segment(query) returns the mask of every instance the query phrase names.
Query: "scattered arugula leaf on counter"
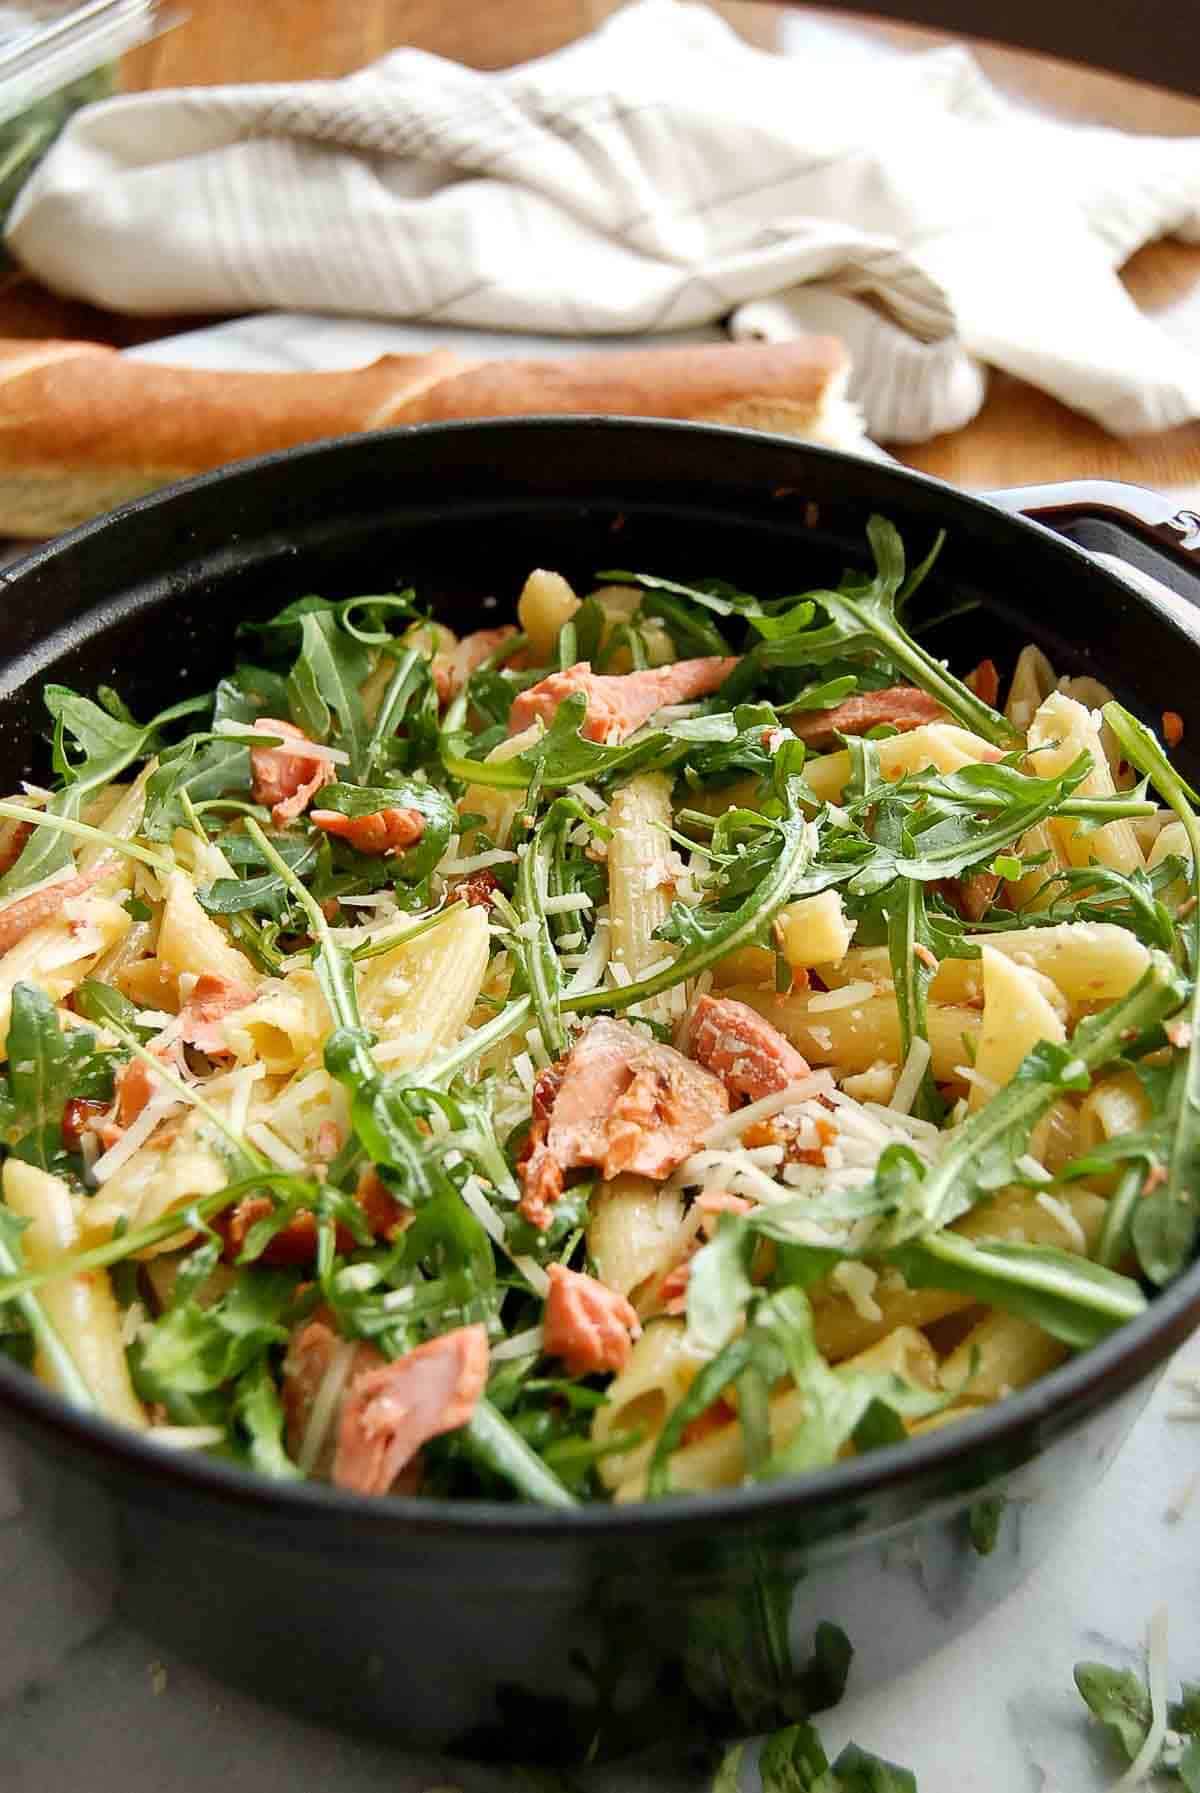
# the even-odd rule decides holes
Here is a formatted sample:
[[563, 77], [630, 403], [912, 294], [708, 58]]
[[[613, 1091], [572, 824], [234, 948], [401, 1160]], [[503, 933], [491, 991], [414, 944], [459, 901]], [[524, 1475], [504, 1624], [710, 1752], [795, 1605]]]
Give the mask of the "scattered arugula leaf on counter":
[[[831, 1765], [814, 1725], [804, 1721], [778, 1730], [763, 1741], [756, 1764], [761, 1793], [918, 1793], [916, 1778], [908, 1771], [849, 1742]], [[740, 1793], [744, 1761], [750, 1746], [740, 1742], [724, 1754], [711, 1784], [711, 1793]]]

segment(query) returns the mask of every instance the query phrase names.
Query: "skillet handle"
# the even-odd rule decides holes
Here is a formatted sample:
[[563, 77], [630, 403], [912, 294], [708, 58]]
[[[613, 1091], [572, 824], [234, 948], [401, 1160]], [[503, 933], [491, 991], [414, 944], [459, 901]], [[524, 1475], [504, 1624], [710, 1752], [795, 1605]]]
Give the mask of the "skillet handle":
[[[1118, 481], [1082, 480], [1034, 486], [1006, 488], [982, 494], [988, 501], [1011, 513], [1023, 515], [1055, 527], [1080, 517], [1108, 516], [1140, 535], [1153, 540], [1175, 554], [1200, 555], [1200, 512], [1180, 508], [1168, 497], [1149, 489]], [[1200, 569], [1200, 560], [1192, 564]]]
[[1024, 516], [1065, 535], [1107, 571], [1116, 576], [1157, 607], [1167, 609], [1194, 633], [1200, 598], [1200, 514], [1155, 491], [1116, 481], [1087, 480], [1026, 487], [1007, 488], [983, 494], [987, 501], [1014, 515]]

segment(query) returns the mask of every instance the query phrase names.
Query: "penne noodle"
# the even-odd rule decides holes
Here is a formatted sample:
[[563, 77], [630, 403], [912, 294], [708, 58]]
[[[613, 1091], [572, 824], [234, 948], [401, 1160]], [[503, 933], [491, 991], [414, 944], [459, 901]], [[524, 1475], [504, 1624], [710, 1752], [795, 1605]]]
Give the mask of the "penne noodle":
[[1027, 1054], [1042, 1040], [1061, 1044], [1067, 1037], [1063, 1019], [1047, 992], [1057, 993], [1055, 986], [1035, 972], [985, 945], [982, 950], [984, 1005], [974, 1064], [976, 1080], [971, 1083], [968, 1103], [973, 1110], [981, 1106], [990, 1093], [1008, 1083]]
[[[1128, 930], [1109, 923], [1087, 922], [964, 936], [971, 944], [991, 950], [1049, 979], [1061, 991], [1076, 1014], [1125, 995], [1144, 973], [1149, 963], [1148, 949]], [[940, 961], [930, 987], [930, 998], [937, 1002], [975, 1004], [983, 1001], [983, 959], [946, 958]], [[841, 985], [865, 980], [891, 988], [891, 963], [886, 947], [852, 948], [837, 965], [819, 965], [820, 976], [826, 985]]]
[[517, 615], [520, 627], [529, 639], [529, 648], [535, 664], [547, 664], [553, 659], [561, 630], [580, 607], [580, 601], [566, 580], [558, 573], [536, 568], [527, 578], [517, 603]]
[[[1028, 731], [1029, 769], [1035, 776], [1048, 777], [1062, 774], [1083, 751], [1091, 755], [1092, 767], [1075, 791], [1076, 797], [1106, 797], [1117, 793], [1095, 715], [1079, 703], [1057, 691], [1045, 699], [1035, 715]], [[1070, 819], [1051, 819], [1045, 824], [1057, 847], [1071, 865], [1080, 866], [1097, 863], [1128, 873], [1143, 867], [1144, 862], [1134, 829], [1128, 820], [1115, 820], [1089, 832]]]
[[683, 1257], [688, 1235], [683, 1232], [684, 1212], [682, 1196], [672, 1188], [627, 1174], [600, 1184], [591, 1200], [586, 1235], [588, 1255], [601, 1282], [625, 1296], [672, 1267]]
[[973, 1401], [993, 1401], [1032, 1382], [1064, 1361], [1068, 1354], [1067, 1347], [1033, 1323], [1013, 1314], [991, 1312], [971, 1329], [959, 1345], [945, 1358], [939, 1371], [942, 1388]]
[[[811, 1009], [812, 996], [801, 993], [783, 997], [749, 984], [730, 987], [727, 995], [755, 1009], [785, 1034], [811, 1064], [836, 1066], [840, 1071], [855, 1073], [865, 1071], [879, 1061], [900, 1062], [901, 1023], [894, 998], [890, 993], [865, 996], [843, 1007]], [[959, 1068], [969, 1061], [970, 1047], [980, 1030], [981, 1017], [978, 1009], [934, 1002], [928, 1006], [928, 1023], [933, 1075], [940, 1082], [963, 1084]]]
[[[42, 1307], [91, 1393], [101, 1414], [135, 1429], [145, 1429], [148, 1419], [131, 1383], [122, 1338], [122, 1316], [113, 1295], [108, 1273], [102, 1269], [49, 1280], [38, 1294]], [[20, 1160], [9, 1157], [3, 1169], [3, 1193], [6, 1206], [29, 1223], [20, 1237], [24, 1263], [32, 1270], [47, 1270], [81, 1242], [74, 1201], [64, 1181]], [[53, 1369], [39, 1354], [35, 1361], [35, 1371], [51, 1388], [59, 1388]]]
[[487, 968], [489, 949], [488, 919], [482, 909], [461, 902], [449, 905], [435, 928], [366, 962], [358, 978], [360, 1008], [365, 1022], [379, 1036], [380, 1048], [391, 1046], [386, 1060], [389, 1073], [414, 1069], [457, 1039], [475, 1007]]

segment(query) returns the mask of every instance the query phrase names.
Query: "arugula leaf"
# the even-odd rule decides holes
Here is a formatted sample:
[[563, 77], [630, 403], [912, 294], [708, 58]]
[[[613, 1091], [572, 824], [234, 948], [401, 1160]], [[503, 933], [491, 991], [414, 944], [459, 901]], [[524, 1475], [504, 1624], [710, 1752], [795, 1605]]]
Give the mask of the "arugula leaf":
[[140, 1375], [143, 1382], [164, 1400], [172, 1391], [191, 1396], [214, 1392], [264, 1357], [274, 1345], [285, 1343], [288, 1335], [282, 1319], [293, 1301], [299, 1279], [297, 1272], [257, 1268], [239, 1275], [223, 1298], [203, 1308], [191, 1297], [173, 1306], [141, 1333]]
[[1150, 1280], [1161, 1286], [1183, 1270], [1192, 1257], [1200, 1230], [1200, 823], [1191, 805], [1200, 799], [1167, 759], [1151, 732], [1119, 704], [1110, 701], [1101, 712], [1130, 763], [1149, 777], [1183, 824], [1192, 854], [1191, 960], [1195, 973], [1188, 1015], [1190, 1033], [1183, 1075], [1175, 1086], [1169, 1117], [1171, 1135], [1166, 1183], [1138, 1202], [1132, 1216], [1130, 1231], [1138, 1259]]
[[[251, 777], [250, 749], [244, 742], [219, 733], [197, 732], [160, 754], [159, 765], [147, 782], [142, 834], [153, 841], [169, 841], [176, 828], [190, 825], [184, 799], [194, 806], [231, 794], [250, 791]], [[231, 680], [219, 682], [213, 700], [212, 724], [233, 722], [249, 731], [260, 712], [253, 701]]]
[[[1126, 1762], [1133, 1762], [1141, 1752], [1153, 1720], [1151, 1696], [1144, 1679], [1132, 1670], [1117, 1670], [1095, 1661], [1081, 1661], [1074, 1666], [1075, 1686], [1094, 1717], [1109, 1731]], [[1149, 1777], [1165, 1774], [1179, 1779], [1191, 1793], [1200, 1785], [1200, 1690], [1195, 1683], [1182, 1682], [1179, 1700], [1167, 1703], [1167, 1739], [1157, 1761], [1149, 1770]]]
[[359, 689], [371, 672], [370, 652], [362, 643], [339, 627], [336, 615], [329, 611], [309, 611], [300, 616], [301, 648], [288, 679], [288, 693], [292, 719], [314, 739], [325, 742], [330, 736], [334, 715], [338, 723], [337, 742], [350, 756], [349, 774], [354, 782], [361, 780], [370, 734]]
[[425, 828], [421, 840], [403, 854], [387, 859], [388, 873], [406, 882], [414, 882], [428, 875], [440, 860], [459, 823], [455, 807], [445, 793], [422, 779], [391, 780], [386, 786], [365, 786], [338, 782], [327, 785], [320, 791], [319, 806], [350, 817], [368, 815], [389, 808], [418, 810], [424, 818]]
[[[913, 1773], [871, 1753], [852, 1743], [847, 1744], [831, 1766], [816, 1729], [804, 1721], [778, 1730], [765, 1740], [757, 1763], [761, 1793], [919, 1793]], [[723, 1755], [711, 1783], [711, 1793], [738, 1793], [746, 1744], [736, 1744]]]
[[[66, 783], [47, 805], [46, 814], [78, 822], [85, 796], [118, 776], [133, 761], [151, 752], [157, 732], [168, 723], [207, 707], [207, 698], [188, 699], [162, 712], [143, 727], [112, 714], [64, 686], [53, 684], [45, 686], [43, 696], [54, 721], [53, 758], [55, 770]], [[0, 878], [0, 898], [14, 894], [72, 864], [70, 836], [57, 829], [36, 826], [14, 864]]]
[[[233, 915], [251, 910], [280, 921], [289, 907], [287, 887], [273, 870], [269, 869], [258, 876], [246, 878], [221, 878], [197, 888], [197, 898], [203, 908], [213, 914]], [[280, 855], [299, 877], [306, 875], [317, 863], [319, 844], [282, 837], [273, 842]], [[235, 864], [262, 865], [266, 863], [244, 836], [230, 836], [227, 855]]]
[[53, 1174], [69, 1168], [70, 1156], [63, 1143], [62, 1120], [65, 1102], [72, 1096], [109, 1096], [112, 1085], [110, 1057], [97, 1055], [95, 1037], [86, 1031], [63, 1034], [54, 1004], [41, 988], [21, 981], [13, 989], [8, 1040], [10, 1123], [17, 1138], [10, 1148], [15, 1156]]
[[618, 770], [632, 771], [648, 765], [663, 768], [665, 755], [676, 761], [683, 757], [684, 750], [667, 731], [655, 731], [638, 739], [611, 746], [586, 740], [579, 732], [587, 714], [587, 694], [577, 691], [560, 704], [548, 730], [537, 742], [520, 754], [504, 760], [487, 760], [466, 755], [464, 735], [446, 729], [440, 737], [440, 755], [447, 773], [464, 783], [507, 789], [524, 789], [536, 780], [537, 788], [555, 789], [608, 776]]
[[1085, 1348], [1101, 1340], [1116, 1327], [1146, 1311], [1147, 1302], [1136, 1282], [1079, 1255], [1051, 1247], [1004, 1241], [971, 1240], [947, 1230], [889, 1253], [889, 1261], [898, 1266], [911, 1286], [951, 1289], [969, 1294], [979, 1301], [1030, 1320], [1073, 1348]]
[[471, 1417], [456, 1439], [463, 1452], [487, 1471], [499, 1477], [525, 1498], [543, 1505], [563, 1507], [576, 1505], [575, 1498], [562, 1482], [489, 1400], [483, 1397], [477, 1404]]
[[249, 1467], [278, 1480], [304, 1479], [303, 1473], [289, 1458], [284, 1447], [284, 1416], [276, 1386], [265, 1355], [243, 1372], [234, 1390], [232, 1412]]
[[[816, 850], [817, 829], [803, 818], [799, 780], [789, 777], [786, 781], [786, 813], [779, 821], [769, 823], [767, 836], [774, 861], [763, 866], [761, 881], [756, 878], [741, 903], [734, 909], [694, 908], [675, 902], [658, 936], [682, 946], [674, 961], [662, 971], [613, 990], [602, 989], [563, 997], [563, 1006], [577, 1013], [623, 1009], [682, 981], [697, 976], [717, 960], [745, 945], [754, 943], [767, 932], [779, 909], [795, 895]], [[760, 826], [764, 819], [753, 815], [749, 819]], [[729, 887], [736, 891], [737, 885], [729, 879]]]
[[63, 1267], [55, 1263], [48, 1272], [23, 1272], [20, 1238], [28, 1223], [0, 1202], [0, 1276], [7, 1287], [0, 1286], [0, 1303], [13, 1301], [26, 1324], [38, 1351], [52, 1372], [56, 1388], [72, 1406], [92, 1411], [97, 1406], [92, 1393], [78, 1366], [40, 1302], [27, 1285], [30, 1280], [42, 1282], [63, 1274]]
[[1138, 1753], [1153, 1721], [1149, 1692], [1141, 1679], [1133, 1670], [1119, 1671], [1099, 1662], [1081, 1661], [1074, 1666], [1074, 1678], [1077, 1689], [1094, 1716], [1111, 1731], [1127, 1761], [1133, 1762]]
[[872, 579], [848, 573], [839, 590], [814, 591], [806, 595], [826, 612], [828, 624], [815, 629], [779, 629], [746, 656], [733, 678], [737, 686], [753, 680], [757, 673], [778, 666], [808, 666], [856, 654], [883, 655], [918, 687], [935, 697], [956, 720], [988, 741], [1008, 748], [1022, 745], [1019, 733], [1005, 718], [981, 700], [914, 640], [898, 619], [901, 606], [928, 569], [941, 543], [942, 536], [906, 585], [904, 547], [894, 526], [877, 515], [868, 520], [867, 533], [877, 569]]
[[[1187, 986], [1164, 954], [1152, 952], [1147, 970], [1128, 995], [1099, 1014], [1081, 1020], [1066, 1047], [1042, 1042], [1028, 1053], [1010, 1082], [952, 1134], [936, 1163], [922, 1175], [919, 1169], [911, 1172], [910, 1187], [894, 1218], [881, 1231], [877, 1244], [897, 1246], [921, 1234], [940, 1230], [986, 1195], [1012, 1180], [1013, 1161], [1026, 1150], [1030, 1130], [1064, 1090], [1087, 1086], [1088, 1075], [1126, 1052], [1130, 1039], [1153, 1027], [1178, 1007]], [[895, 1147], [881, 1155], [880, 1171], [896, 1169]]]

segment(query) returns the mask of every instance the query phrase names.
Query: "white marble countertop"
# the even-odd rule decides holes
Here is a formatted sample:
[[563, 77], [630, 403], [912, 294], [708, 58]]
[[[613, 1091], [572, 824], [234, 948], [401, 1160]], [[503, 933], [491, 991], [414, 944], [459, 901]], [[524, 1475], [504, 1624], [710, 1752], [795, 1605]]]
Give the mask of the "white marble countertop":
[[[962, 1639], [884, 1689], [856, 1696], [853, 1678], [841, 1706], [816, 1721], [830, 1755], [849, 1738], [913, 1769], [921, 1793], [1099, 1793], [1117, 1778], [1118, 1765], [1072, 1686], [1072, 1665], [1083, 1657], [1136, 1666], [1147, 1621], [1160, 1606], [1169, 1612], [1171, 1680], [1200, 1676], [1200, 1427], [1166, 1417], [1187, 1401], [1166, 1377], [1114, 1465], [1082, 1507], [1074, 1531], [1024, 1586]], [[519, 1776], [451, 1762], [416, 1759], [382, 1743], [364, 1742], [262, 1706], [248, 1690], [229, 1688], [171, 1657], [114, 1617], [111, 1599], [66, 1584], [0, 1489], [0, 1574], [8, 1620], [0, 1629], [0, 1786], [8, 1793], [171, 1793], [422, 1793], [451, 1786], [469, 1793], [531, 1793]], [[707, 1793], [666, 1763], [571, 1776], [571, 1786], [597, 1793]], [[1200, 1365], [1200, 1345], [1192, 1343], [1177, 1361]]]
[[[1071, 1666], [1082, 1656], [1136, 1665], [1148, 1619], [1162, 1605], [1169, 1611], [1171, 1678], [1200, 1678], [1200, 1425], [1173, 1422], [1167, 1412], [1187, 1404], [1167, 1375], [1113, 1467], [1084, 1505], [1073, 1534], [1018, 1592], [957, 1643], [882, 1690], [856, 1695], [853, 1678], [841, 1707], [817, 1721], [830, 1755], [849, 1738], [915, 1770], [921, 1793], [1096, 1793], [1116, 1780], [1119, 1766], [1073, 1688]], [[246, 1689], [230, 1689], [172, 1658], [114, 1617], [113, 1597], [80, 1594], [39, 1550], [14, 1502], [0, 1491], [0, 1578], [9, 1622], [0, 1627], [0, 1790], [11, 1793], [243, 1793], [418, 1793], [436, 1786], [490, 1793], [523, 1785], [517, 1777], [455, 1763], [415, 1760], [386, 1745], [364, 1742], [266, 1708]], [[214, 366], [276, 368], [346, 366], [380, 353], [454, 342], [459, 332], [346, 320], [260, 318], [221, 326], [136, 351], [142, 357]], [[704, 1793], [666, 1764], [594, 1772], [571, 1782], [604, 1793], [640, 1793], [649, 1787]], [[488, 353], [560, 350], [579, 345], [521, 337], [486, 342]], [[1180, 1354], [1200, 1366], [1200, 1344]]]

